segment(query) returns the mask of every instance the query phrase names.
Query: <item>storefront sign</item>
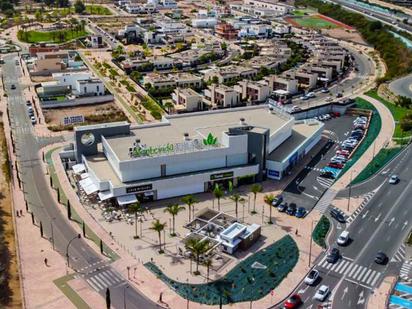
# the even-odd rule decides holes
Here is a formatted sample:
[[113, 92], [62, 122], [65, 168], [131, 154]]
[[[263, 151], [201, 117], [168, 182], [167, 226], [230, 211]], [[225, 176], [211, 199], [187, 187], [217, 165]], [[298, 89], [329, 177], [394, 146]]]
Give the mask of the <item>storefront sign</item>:
[[147, 185], [143, 185], [132, 187], [127, 187], [126, 189], [126, 193], [133, 193], [145, 191], [150, 190], [152, 190], [153, 187], [152, 184], [145, 184]]
[[279, 171], [271, 170], [267, 170], [268, 174], [268, 176], [270, 176], [274, 177], [279, 178], [280, 174]]
[[233, 178], [234, 174], [232, 171], [231, 172], [227, 172], [216, 174], [214, 174], [210, 175], [210, 180], [218, 180], [226, 178]]

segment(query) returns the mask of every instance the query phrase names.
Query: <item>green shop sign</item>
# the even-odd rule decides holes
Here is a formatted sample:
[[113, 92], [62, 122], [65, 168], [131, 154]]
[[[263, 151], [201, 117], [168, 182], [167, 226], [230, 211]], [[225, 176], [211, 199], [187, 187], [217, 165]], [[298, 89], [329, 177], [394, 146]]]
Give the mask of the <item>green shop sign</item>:
[[169, 143], [169, 144], [164, 145], [155, 147], [141, 148], [135, 148], [133, 154], [137, 157], [145, 157], [163, 154], [170, 153], [174, 151], [174, 145]]
[[203, 144], [207, 146], [212, 146], [217, 145], [217, 137], [214, 137], [210, 132], [207, 137], [208, 138], [203, 139]]

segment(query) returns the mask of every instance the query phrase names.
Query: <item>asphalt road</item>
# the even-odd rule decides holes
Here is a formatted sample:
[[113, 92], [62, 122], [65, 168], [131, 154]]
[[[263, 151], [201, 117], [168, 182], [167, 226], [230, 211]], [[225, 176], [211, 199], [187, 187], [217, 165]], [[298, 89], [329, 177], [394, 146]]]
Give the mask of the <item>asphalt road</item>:
[[406, 76], [393, 81], [389, 84], [389, 87], [391, 91], [398, 95], [407, 97], [412, 98], [412, 75], [408, 75]]
[[[339, 247], [341, 253], [341, 259], [335, 264], [330, 264], [325, 261], [325, 256], [321, 256], [316, 263], [315, 268], [320, 271], [322, 279], [315, 287], [310, 287], [303, 283], [296, 289], [305, 302], [303, 308], [316, 308], [320, 303], [312, 299], [318, 287], [322, 284], [329, 286], [333, 292], [323, 306], [340, 309], [347, 308], [366, 308], [368, 298], [371, 294], [382, 281], [385, 276], [398, 273], [401, 262], [393, 259], [403, 241], [410, 229], [412, 220], [412, 210], [409, 206], [412, 199], [412, 153], [409, 151], [404, 153], [388, 167], [392, 172], [399, 175], [400, 181], [396, 186], [388, 183], [389, 173], [385, 176], [363, 184], [365, 192], [375, 189], [375, 194], [358, 214], [354, 220], [345, 226], [336, 225], [338, 227], [336, 235], [345, 230], [349, 231], [351, 242], [345, 247], [340, 247], [334, 241], [336, 237], [331, 237], [330, 247]], [[378, 265], [374, 261], [377, 251], [382, 251], [389, 257], [389, 263], [385, 265]], [[376, 189], [377, 179], [381, 180], [379, 185]]]
[[[55, 249], [66, 258], [66, 247], [70, 240], [78, 234], [58, 208], [62, 206], [56, 204], [49, 190], [49, 181], [43, 175], [42, 163], [38, 153], [40, 147], [48, 143], [59, 141], [45, 139], [39, 140], [33, 133], [33, 129], [26, 110], [25, 100], [22, 94], [23, 86], [18, 79], [22, 75], [20, 67], [15, 64], [16, 55], [9, 55], [4, 57], [5, 63], [2, 70], [6, 90], [13, 134], [16, 146], [17, 159], [19, 163], [20, 176], [22, 180], [25, 196], [30, 208], [37, 220], [42, 222], [45, 236], [50, 237], [52, 228], [53, 230]], [[84, 275], [87, 282], [101, 294], [105, 296], [106, 288], [110, 288], [113, 308], [119, 308], [124, 307], [124, 295], [126, 295], [126, 306], [130, 308], [157, 308], [158, 306], [149, 300], [132, 287], [127, 287], [127, 294], [123, 294], [127, 285], [125, 280], [109, 265], [104, 257], [99, 254], [82, 239], [77, 239], [71, 242], [69, 251], [70, 265], [75, 270], [83, 269], [87, 271]], [[16, 86], [15, 90], [10, 89], [12, 84]], [[99, 265], [95, 267], [91, 265]]]

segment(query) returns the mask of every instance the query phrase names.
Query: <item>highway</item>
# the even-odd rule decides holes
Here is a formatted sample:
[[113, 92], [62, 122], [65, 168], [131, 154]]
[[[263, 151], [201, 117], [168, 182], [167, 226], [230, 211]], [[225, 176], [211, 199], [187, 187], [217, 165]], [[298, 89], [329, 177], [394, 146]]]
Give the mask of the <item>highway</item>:
[[[15, 143], [20, 175], [23, 185], [25, 196], [30, 208], [37, 220], [42, 222], [45, 236], [49, 237], [53, 226], [54, 241], [56, 250], [64, 257], [66, 257], [66, 248], [70, 240], [76, 237], [78, 232], [71, 225], [65, 215], [65, 211], [60, 211], [61, 206], [54, 201], [49, 189], [49, 179], [44, 176], [41, 159], [37, 153], [44, 145], [63, 140], [59, 138], [37, 138], [34, 134], [32, 125], [28, 116], [22, 91], [25, 86], [18, 80], [22, 75], [21, 68], [15, 64], [16, 56], [12, 54], [4, 57], [5, 63], [2, 69], [6, 92], [8, 97], [8, 106], [10, 114], [10, 119]], [[91, 248], [84, 239], [76, 239], [71, 242], [69, 254], [71, 267], [76, 270], [83, 269], [86, 273], [76, 272], [78, 276], [82, 275], [88, 283], [104, 297], [107, 287], [110, 287], [112, 304], [114, 308], [124, 307], [124, 301], [128, 308], [156, 308], [160, 307], [153, 303], [131, 286], [127, 288], [127, 294], [124, 294], [124, 290], [127, 286], [126, 280], [111, 266], [109, 261], [97, 252], [97, 248]], [[16, 89], [12, 90], [10, 85], [15, 85]], [[116, 279], [108, 278], [108, 273]]]
[[[385, 276], [398, 273], [402, 261], [393, 259], [403, 241], [409, 231], [412, 220], [412, 210], [409, 206], [412, 199], [412, 154], [409, 148], [389, 165], [390, 172], [376, 177], [370, 182], [366, 182], [357, 188], [363, 187], [363, 192], [373, 192], [373, 196], [353, 221], [345, 226], [335, 223], [334, 231], [330, 238], [330, 247], [338, 247], [342, 256], [336, 264], [331, 264], [326, 261], [324, 255], [318, 258], [314, 268], [320, 271], [322, 279], [315, 287], [310, 287], [303, 283], [295, 290], [301, 294], [304, 301], [304, 308], [316, 308], [321, 303], [312, 299], [317, 289], [320, 285], [324, 284], [330, 287], [332, 291], [328, 300], [323, 303], [325, 308], [330, 307], [339, 309], [348, 308], [366, 308], [368, 298], [374, 290], [382, 281]], [[344, 230], [349, 231], [351, 241], [346, 247], [339, 247], [334, 240]], [[378, 265], [373, 261], [378, 251], [382, 251], [389, 257], [389, 263], [385, 265]], [[399, 184], [393, 185], [388, 183], [388, 176], [394, 173], [398, 174], [400, 179]]]

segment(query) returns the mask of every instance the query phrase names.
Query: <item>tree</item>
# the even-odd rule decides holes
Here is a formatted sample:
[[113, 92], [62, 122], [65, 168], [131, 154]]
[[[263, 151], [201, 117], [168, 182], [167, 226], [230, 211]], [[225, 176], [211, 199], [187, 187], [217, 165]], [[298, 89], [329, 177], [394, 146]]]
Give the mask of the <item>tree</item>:
[[184, 210], [186, 208], [183, 206], [178, 205], [180, 204], [171, 204], [165, 209], [164, 210], [165, 213], [169, 213], [172, 217], [172, 232], [171, 236], [176, 236], [175, 229], [175, 218], [179, 213], [180, 212]]
[[218, 211], [220, 211], [220, 199], [224, 196], [224, 192], [222, 188], [219, 184], [216, 183], [214, 189], [213, 188], [213, 193], [214, 197], [218, 200]]
[[272, 224], [272, 220], [271, 216], [272, 212], [272, 207], [273, 209], [272, 203], [275, 199], [275, 196], [272, 194], [268, 194], [264, 196], [264, 201], [269, 207], [269, 219], [268, 223], [271, 224]]
[[140, 82], [140, 81], [142, 78], [142, 74], [138, 71], [132, 71], [130, 74], [131, 79], [132, 79], [136, 82]]
[[235, 193], [229, 197], [231, 200], [235, 202], [235, 209], [236, 219], [238, 216], [238, 202], [242, 203], [246, 200], [238, 193]]
[[200, 261], [200, 257], [209, 251], [212, 247], [212, 246], [209, 240], [205, 239], [192, 238], [188, 238], [185, 243], [185, 248], [191, 252], [195, 257], [196, 264], [196, 268], [195, 275], [199, 274], [199, 270], [198, 269]]
[[156, 220], [152, 222], [152, 226], [149, 229], [156, 231], [158, 233], [159, 243], [159, 253], [163, 253], [161, 239], [161, 232], [165, 229], [166, 225], [166, 223], [161, 223], [158, 218], [157, 220]]
[[35, 17], [36, 21], [41, 22], [42, 22], [43, 18], [43, 15], [41, 11], [40, 10], [36, 10], [35, 15]]
[[209, 277], [210, 267], [214, 266], [213, 265], [213, 261], [212, 258], [206, 258], [204, 262], [203, 263], [204, 267], [205, 266], [207, 270], [207, 277], [206, 275], [207, 282], [209, 281]]
[[85, 12], [86, 8], [86, 7], [82, 1], [81, 0], [77, 0], [74, 5], [75, 12], [78, 14], [83, 14]]
[[169, 114], [170, 114], [174, 107], [174, 104], [171, 102], [169, 101], [165, 103], [164, 106], [167, 110]]
[[137, 202], [129, 205], [128, 210], [129, 212], [134, 214], [135, 216], [135, 235], [134, 237], [135, 239], [139, 238], [137, 230], [137, 228], [138, 214], [142, 214], [145, 210], [142, 206], [138, 200]]
[[180, 200], [188, 206], [189, 214], [189, 223], [192, 219], [191, 212], [193, 215], [193, 219], [194, 217], [194, 204], [198, 203], [199, 201], [191, 195], [188, 195], [184, 197]]
[[257, 193], [261, 193], [263, 190], [263, 188], [261, 184], [256, 184], [258, 183], [251, 185], [251, 192], [253, 193], [254, 197], [254, 205], [252, 213], [256, 213], [255, 206], [256, 208], [256, 205]]

